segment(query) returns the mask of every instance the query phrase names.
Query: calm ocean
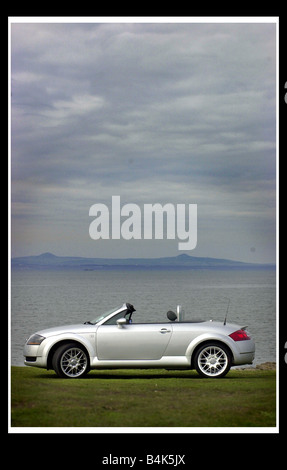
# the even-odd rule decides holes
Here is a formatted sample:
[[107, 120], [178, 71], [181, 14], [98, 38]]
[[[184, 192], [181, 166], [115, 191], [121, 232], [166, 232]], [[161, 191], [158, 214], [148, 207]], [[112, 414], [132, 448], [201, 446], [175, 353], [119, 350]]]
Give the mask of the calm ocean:
[[276, 271], [272, 269], [244, 270], [240, 269], [230, 270], [206, 269], [184, 270], [135, 270], [99, 270], [91, 271], [69, 270], [25, 270], [13, 269], [11, 273], [11, 365], [23, 365], [22, 349], [26, 339], [36, 331], [53, 326], [77, 323], [82, 323], [113, 307], [130, 301], [135, 307], [134, 321], [164, 321], [168, 310], [176, 310], [177, 303], [184, 308], [186, 320], [191, 318], [219, 321], [224, 321], [229, 298], [230, 300], [227, 321], [231, 323], [237, 323], [241, 326], [248, 325], [248, 330], [256, 342], [256, 355], [254, 363], [257, 364], [268, 361], [276, 361]]

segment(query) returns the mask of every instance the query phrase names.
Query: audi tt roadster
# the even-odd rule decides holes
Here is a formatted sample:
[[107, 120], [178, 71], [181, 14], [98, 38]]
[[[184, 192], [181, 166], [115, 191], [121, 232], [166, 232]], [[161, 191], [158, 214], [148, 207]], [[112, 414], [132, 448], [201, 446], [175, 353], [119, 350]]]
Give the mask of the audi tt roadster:
[[155, 323], [138, 323], [134, 321], [135, 308], [130, 303], [125, 303], [121, 306], [113, 309], [85, 323], [51, 328], [39, 331], [31, 336], [27, 341], [24, 347], [25, 365], [54, 370], [59, 377], [66, 378], [79, 378], [84, 376], [92, 369], [153, 368], [176, 369], [195, 369], [202, 377], [211, 378], [217, 378], [225, 376], [232, 366], [252, 364], [255, 353], [255, 345], [248, 332], [244, 326], [215, 321], [197, 320], [185, 320], [182, 309], [178, 306], [176, 312], [168, 311], [165, 319]]

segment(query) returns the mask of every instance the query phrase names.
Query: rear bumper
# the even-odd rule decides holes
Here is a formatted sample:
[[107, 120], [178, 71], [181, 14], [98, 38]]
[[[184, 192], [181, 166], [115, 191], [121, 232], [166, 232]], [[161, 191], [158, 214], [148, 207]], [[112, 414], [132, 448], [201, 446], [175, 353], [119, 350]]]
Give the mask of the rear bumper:
[[239, 365], [252, 364], [255, 357], [255, 353], [244, 353], [246, 354], [241, 354], [235, 361], [234, 359], [233, 365]]
[[236, 352], [234, 355], [233, 365], [237, 365], [252, 364], [253, 361], [255, 357], [255, 344], [254, 342], [251, 338], [250, 340], [233, 342], [236, 346]]

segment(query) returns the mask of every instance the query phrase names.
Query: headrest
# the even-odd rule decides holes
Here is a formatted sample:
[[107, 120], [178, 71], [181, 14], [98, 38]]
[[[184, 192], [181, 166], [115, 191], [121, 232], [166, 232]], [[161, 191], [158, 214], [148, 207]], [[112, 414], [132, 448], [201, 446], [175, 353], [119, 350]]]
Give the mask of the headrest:
[[174, 321], [178, 318], [177, 317], [176, 313], [172, 311], [168, 311], [167, 313], [167, 317], [170, 321]]

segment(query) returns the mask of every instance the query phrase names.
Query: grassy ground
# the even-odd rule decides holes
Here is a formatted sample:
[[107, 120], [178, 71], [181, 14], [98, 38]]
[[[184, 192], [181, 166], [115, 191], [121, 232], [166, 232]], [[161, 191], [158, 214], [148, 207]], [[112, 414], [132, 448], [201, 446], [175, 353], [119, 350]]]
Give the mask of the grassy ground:
[[137, 370], [91, 371], [85, 379], [59, 379], [53, 371], [24, 367], [11, 367], [11, 427], [215, 427], [276, 427], [276, 374], [274, 370], [232, 370], [224, 379], [204, 379], [199, 377], [195, 371]]

